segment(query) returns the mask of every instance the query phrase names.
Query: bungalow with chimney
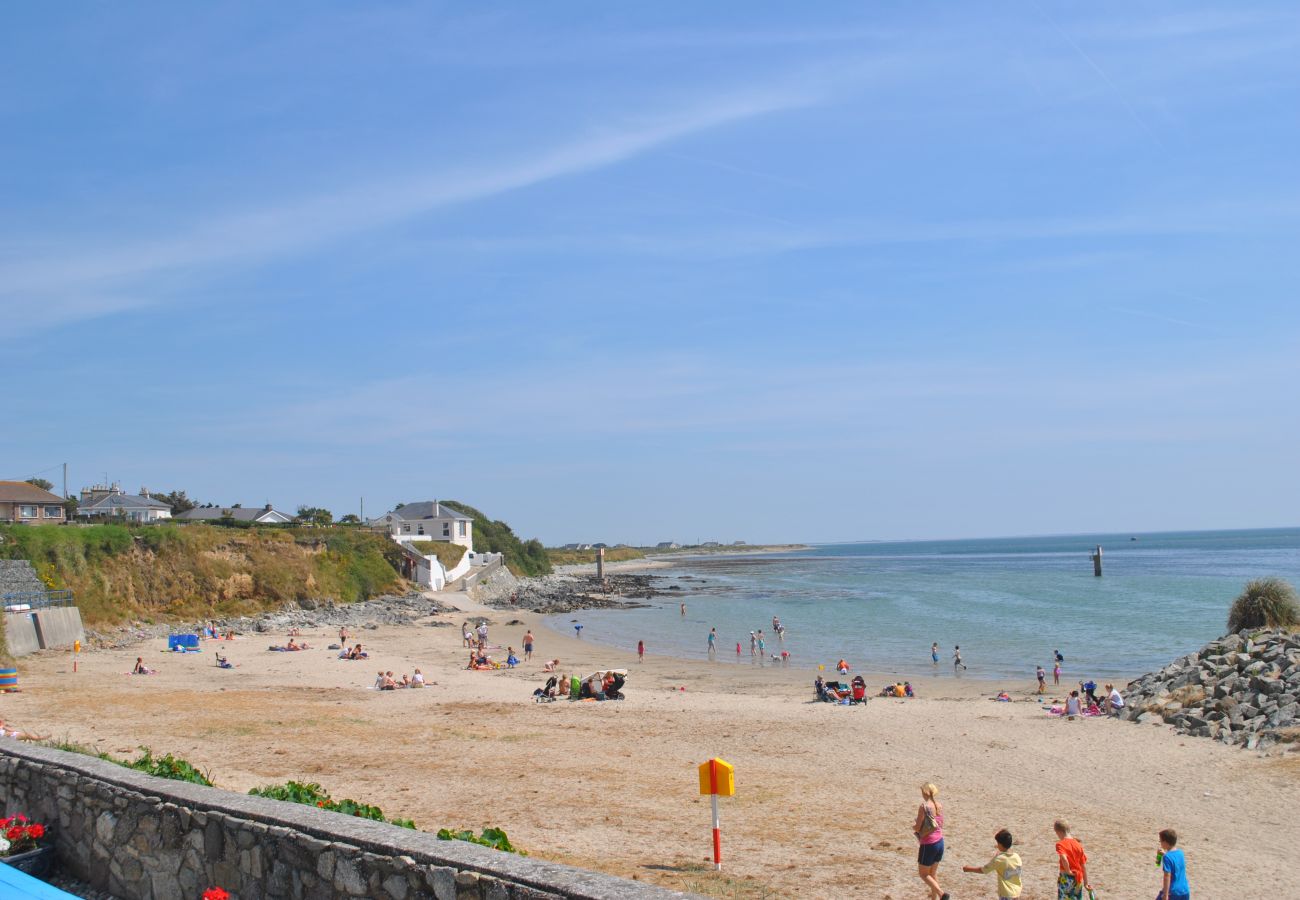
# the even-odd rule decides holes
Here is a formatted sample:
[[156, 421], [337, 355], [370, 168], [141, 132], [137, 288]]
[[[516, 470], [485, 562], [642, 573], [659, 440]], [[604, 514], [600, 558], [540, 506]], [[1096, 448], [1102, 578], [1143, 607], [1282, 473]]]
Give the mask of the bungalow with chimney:
[[268, 503], [261, 507], [197, 507], [180, 514], [175, 518], [180, 521], [215, 521], [226, 519], [242, 522], [277, 525], [293, 523], [295, 516], [274, 509], [272, 504]]
[[78, 518], [97, 519], [111, 519], [141, 523], [150, 523], [172, 518], [171, 506], [167, 503], [150, 497], [146, 488], [141, 488], [139, 495], [129, 495], [116, 483], [82, 488], [77, 511]]
[[450, 542], [473, 550], [473, 522], [471, 517], [434, 500], [400, 505], [383, 516], [370, 520], [368, 524], [373, 528], [382, 529], [398, 542], [419, 541], [437, 541]]
[[0, 481], [0, 522], [31, 524], [64, 524], [65, 520], [64, 498], [24, 481]]

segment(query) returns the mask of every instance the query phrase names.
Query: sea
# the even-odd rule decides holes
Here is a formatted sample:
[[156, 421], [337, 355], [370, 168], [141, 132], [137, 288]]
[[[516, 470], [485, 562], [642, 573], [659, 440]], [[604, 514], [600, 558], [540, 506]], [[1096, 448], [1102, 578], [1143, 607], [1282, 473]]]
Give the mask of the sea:
[[[580, 611], [551, 617], [547, 624], [562, 631], [581, 621], [583, 639], [632, 650], [643, 640], [648, 653], [707, 660], [707, 634], [717, 627], [717, 665], [759, 665], [750, 654], [749, 632], [762, 629], [767, 647], [763, 665], [772, 666], [771, 654], [789, 653], [788, 667], [831, 670], [841, 657], [856, 671], [897, 675], [1032, 680], [1037, 664], [1050, 671], [1056, 650], [1064, 656], [1062, 683], [1094, 679], [1127, 679], [1160, 668], [1225, 633], [1228, 608], [1249, 579], [1277, 575], [1300, 587], [1300, 528], [1251, 530], [1088, 535], [828, 544], [788, 553], [672, 557], [671, 567], [653, 570], [664, 593], [637, 609]], [[1097, 545], [1103, 548], [1103, 576], [1095, 577], [1091, 556]], [[951, 656], [958, 645], [966, 669], [955, 669]], [[783, 640], [772, 633], [773, 616], [786, 627]], [[940, 663], [930, 660], [933, 642], [940, 644]]]

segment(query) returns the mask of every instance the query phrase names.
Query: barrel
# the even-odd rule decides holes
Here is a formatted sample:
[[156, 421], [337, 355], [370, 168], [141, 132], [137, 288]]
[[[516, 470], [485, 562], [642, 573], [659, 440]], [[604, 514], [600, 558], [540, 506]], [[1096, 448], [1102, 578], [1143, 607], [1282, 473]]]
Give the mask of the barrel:
[[18, 672], [16, 668], [0, 668], [0, 691], [7, 692], [18, 690]]

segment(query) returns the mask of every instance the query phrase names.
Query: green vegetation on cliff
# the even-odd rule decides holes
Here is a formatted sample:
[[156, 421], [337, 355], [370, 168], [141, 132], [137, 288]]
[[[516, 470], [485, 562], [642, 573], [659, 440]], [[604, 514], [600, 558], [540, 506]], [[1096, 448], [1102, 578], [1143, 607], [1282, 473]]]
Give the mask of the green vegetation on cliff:
[[465, 547], [461, 545], [437, 541], [420, 541], [409, 544], [413, 549], [426, 556], [434, 555], [445, 568], [450, 569], [459, 564], [467, 551]]
[[455, 501], [439, 501], [443, 505], [461, 512], [473, 519], [473, 544], [476, 552], [494, 552], [504, 554], [506, 564], [512, 573], [518, 576], [531, 576], [548, 574], [552, 571], [551, 564], [544, 547], [538, 539], [521, 541], [506, 522], [490, 520], [480, 511], [466, 504]]
[[0, 558], [28, 559], [49, 587], [73, 589], [86, 624], [109, 624], [135, 618], [204, 617], [249, 614], [304, 598], [352, 602], [400, 588], [400, 548], [384, 536], [349, 528], [259, 528], [234, 530], [199, 524], [130, 526], [112, 524], [87, 526], [0, 526]]

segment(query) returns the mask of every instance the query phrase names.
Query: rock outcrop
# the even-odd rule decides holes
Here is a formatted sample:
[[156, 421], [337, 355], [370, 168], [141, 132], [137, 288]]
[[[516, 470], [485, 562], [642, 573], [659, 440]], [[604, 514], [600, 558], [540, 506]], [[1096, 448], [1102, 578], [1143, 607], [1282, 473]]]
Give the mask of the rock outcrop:
[[1281, 629], [1234, 633], [1209, 643], [1198, 652], [1179, 659], [1158, 672], [1148, 674], [1128, 684], [1124, 717], [1139, 722], [1167, 722], [1181, 732], [1253, 749], [1300, 741], [1300, 636]]

